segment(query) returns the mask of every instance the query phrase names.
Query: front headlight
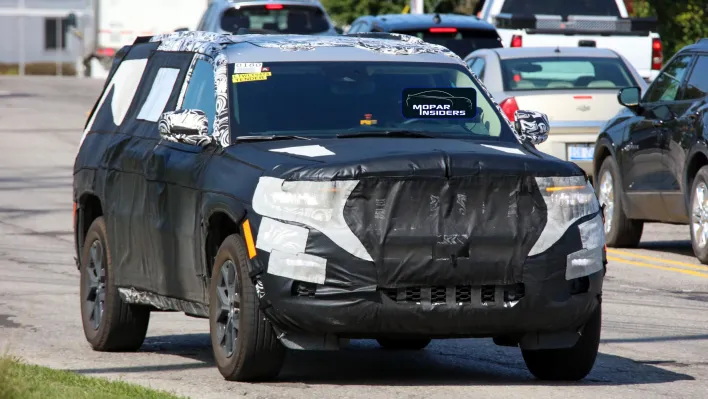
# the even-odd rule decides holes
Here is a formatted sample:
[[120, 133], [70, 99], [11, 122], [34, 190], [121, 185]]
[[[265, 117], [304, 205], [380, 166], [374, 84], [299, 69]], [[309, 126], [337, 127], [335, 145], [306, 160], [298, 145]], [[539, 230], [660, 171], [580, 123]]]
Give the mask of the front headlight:
[[344, 208], [351, 193], [358, 184], [359, 180], [322, 181], [286, 181], [282, 179], [264, 176], [260, 178], [253, 197], [252, 205], [255, 212], [263, 216], [281, 220], [300, 223], [317, 230], [326, 236], [343, 249], [355, 256], [365, 260], [372, 261], [371, 257], [361, 242], [351, 230], [344, 219]]
[[571, 225], [581, 218], [599, 211], [599, 202], [592, 187], [583, 176], [574, 176], [570, 177], [537, 177], [536, 181], [547, 207], [547, 221], [542, 233], [529, 254], [531, 256], [544, 252], [559, 240]]

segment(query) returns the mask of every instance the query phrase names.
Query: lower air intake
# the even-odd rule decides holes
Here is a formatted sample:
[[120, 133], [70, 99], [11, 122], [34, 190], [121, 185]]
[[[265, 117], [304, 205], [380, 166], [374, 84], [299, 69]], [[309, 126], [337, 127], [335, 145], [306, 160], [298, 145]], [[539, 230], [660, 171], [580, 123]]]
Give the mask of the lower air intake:
[[512, 307], [525, 296], [525, 288], [523, 283], [510, 285], [489, 285], [477, 286], [465, 285], [445, 287], [445, 286], [414, 287], [379, 289], [383, 296], [397, 303], [421, 305], [425, 304], [459, 306], [463, 305], [480, 306], [497, 306]]

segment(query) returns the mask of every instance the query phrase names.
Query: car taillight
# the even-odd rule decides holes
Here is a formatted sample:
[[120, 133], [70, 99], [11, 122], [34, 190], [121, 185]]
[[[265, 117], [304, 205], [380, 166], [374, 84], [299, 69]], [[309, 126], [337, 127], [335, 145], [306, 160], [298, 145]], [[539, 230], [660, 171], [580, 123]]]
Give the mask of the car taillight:
[[499, 103], [502, 110], [508, 118], [512, 123], [515, 119], [515, 111], [519, 110], [518, 105], [514, 97], [510, 97]]
[[453, 33], [457, 32], [457, 28], [435, 27], [433, 27], [428, 30], [432, 33]]
[[662, 53], [663, 47], [662, 42], [660, 38], [654, 38], [652, 41], [652, 59], [651, 70], [660, 70], [662, 66], [663, 62], [663, 51]]
[[100, 57], [114, 57], [116, 52], [115, 49], [111, 48], [98, 48], [96, 52], [96, 54]]
[[266, 4], [265, 7], [268, 10], [276, 10], [283, 9], [283, 5], [281, 4]]
[[523, 42], [522, 37], [523, 36], [517, 35], [513, 35], [512, 38], [511, 43], [511, 47], [522, 47]]

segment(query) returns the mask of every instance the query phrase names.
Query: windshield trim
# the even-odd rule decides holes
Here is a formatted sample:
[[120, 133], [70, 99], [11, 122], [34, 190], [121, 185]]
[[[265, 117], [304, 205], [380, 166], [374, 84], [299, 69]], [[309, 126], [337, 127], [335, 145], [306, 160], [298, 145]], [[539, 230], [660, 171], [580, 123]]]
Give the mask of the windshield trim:
[[[499, 127], [500, 131], [498, 136], [476, 134], [471, 132], [465, 136], [458, 133], [445, 132], [444, 130], [436, 131], [435, 138], [479, 141], [484, 140], [496, 142], [520, 144], [516, 134], [511, 128], [506, 118], [499, 109], [498, 102], [493, 99], [481, 82], [474, 77], [465, 65], [458, 63], [445, 63], [410, 61], [393, 62], [389, 61], [346, 61], [348, 65], [355, 64], [374, 65], [378, 63], [411, 66], [429, 67], [431, 66], [448, 67], [464, 74], [473, 82], [474, 88], [483, 99], [487, 102], [489, 107], [500, 122]], [[226, 102], [228, 107], [230, 138], [233, 139], [238, 136], [249, 135], [260, 135], [256, 132], [243, 133], [235, 130], [238, 125], [235, 119], [233, 105], [234, 83], [228, 82], [228, 98]], [[333, 129], [325, 131], [321, 130], [316, 134], [305, 135], [300, 131], [275, 131], [263, 132], [262, 135], [281, 134], [305, 136], [315, 139], [336, 139], [338, 133], [347, 133], [346, 129]], [[292, 62], [288, 61], [270, 62], [264, 60], [259, 62], [267, 63], [272, 67], [281, 64], [288, 64], [303, 65], [342, 64], [344, 61], [304, 61]], [[228, 77], [234, 73], [234, 62], [228, 62]], [[388, 130], [392, 128], [371, 128], [372, 132], [380, 131], [378, 129]], [[420, 128], [421, 133], [430, 133], [430, 129]], [[356, 129], [365, 130], [363, 126]]]

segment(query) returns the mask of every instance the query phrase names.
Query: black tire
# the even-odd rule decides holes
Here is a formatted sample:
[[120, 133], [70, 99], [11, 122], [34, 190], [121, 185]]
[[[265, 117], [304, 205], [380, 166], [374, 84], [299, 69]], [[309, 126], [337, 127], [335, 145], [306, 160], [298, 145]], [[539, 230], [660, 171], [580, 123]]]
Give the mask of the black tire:
[[541, 380], [558, 381], [576, 381], [585, 378], [593, 368], [597, 355], [600, 341], [602, 312], [600, 303], [584, 327], [581, 336], [575, 346], [565, 349], [522, 350], [522, 355], [529, 371], [537, 378]]
[[[246, 250], [239, 236], [234, 234], [227, 237], [221, 245], [216, 256], [210, 286], [210, 328], [212, 347], [218, 369], [226, 380], [248, 382], [268, 380], [277, 377], [284, 361], [286, 349], [278, 339], [271, 325], [260, 308], [255, 286], [249, 277]], [[232, 261], [236, 279], [231, 286], [238, 295], [238, 321], [235, 323], [238, 327], [233, 353], [229, 354], [228, 348], [221, 348], [219, 332], [220, 326], [219, 321], [226, 317], [222, 311], [218, 291], [221, 284], [225, 282], [221, 272], [222, 267], [233, 267], [227, 263]], [[236, 309], [232, 302], [228, 309]], [[234, 344], [233, 340], [228, 341]]]
[[[701, 247], [698, 236], [696, 238], [693, 224], [694, 220], [694, 209], [696, 198], [696, 192], [700, 185], [704, 190], [708, 189], [708, 166], [703, 166], [697, 173], [693, 181], [692, 187], [691, 187], [689, 211], [691, 225], [690, 223], [689, 227], [693, 251], [698, 260], [704, 264], [708, 264], [708, 243], [704, 243]], [[703, 217], [705, 223], [701, 223], [704, 227], [708, 227], [708, 221]], [[704, 200], [704, 207], [708, 205]], [[698, 223], [700, 221], [701, 215], [699, 217]]]
[[643, 228], [643, 221], [633, 220], [626, 217], [622, 207], [623, 206], [621, 196], [622, 188], [619, 179], [618, 167], [612, 157], [608, 157], [604, 159], [595, 182], [595, 189], [602, 206], [605, 201], [602, 194], [603, 186], [606, 174], [611, 178], [612, 196], [612, 211], [607, 207], [605, 211], [605, 223], [606, 243], [608, 247], [636, 247], [641, 239]]
[[381, 338], [376, 340], [382, 348], [390, 350], [421, 350], [428, 346], [432, 339], [426, 339], [422, 338], [416, 339], [391, 339]]
[[[108, 242], [106, 225], [103, 217], [98, 217], [91, 225], [87, 233], [81, 257], [80, 278], [80, 294], [82, 323], [86, 339], [95, 351], [136, 351], [142, 346], [147, 332], [150, 318], [150, 308], [142, 306], [127, 304], [121, 299], [117, 288], [114, 284], [114, 272], [110, 247]], [[99, 300], [102, 291], [104, 298], [102, 311], [95, 307], [95, 300]], [[100, 315], [96, 324], [93, 316], [96, 312]], [[103, 279], [99, 278], [103, 274]]]

